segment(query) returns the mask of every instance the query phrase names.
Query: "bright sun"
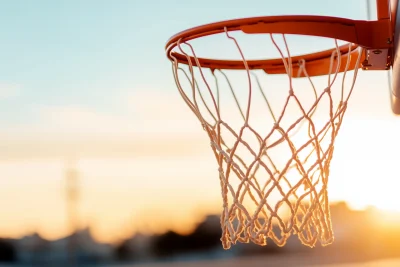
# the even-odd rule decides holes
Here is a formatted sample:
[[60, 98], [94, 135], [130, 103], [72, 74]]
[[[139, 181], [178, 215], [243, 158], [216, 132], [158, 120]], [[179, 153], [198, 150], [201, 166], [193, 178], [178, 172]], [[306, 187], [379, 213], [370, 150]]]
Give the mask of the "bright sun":
[[[395, 138], [394, 136], [400, 132], [400, 125], [396, 119], [355, 121], [350, 120], [342, 130], [339, 140], [337, 140], [334, 157], [331, 167], [331, 172], [329, 184], [331, 198], [337, 200], [341, 199], [347, 201], [353, 208], [364, 208], [367, 206], [374, 206], [382, 210], [400, 211], [400, 199], [398, 192], [396, 178], [398, 174], [397, 161], [398, 155], [394, 152], [399, 151], [400, 145], [394, 142]], [[377, 138], [382, 135], [385, 131], [385, 138]]]

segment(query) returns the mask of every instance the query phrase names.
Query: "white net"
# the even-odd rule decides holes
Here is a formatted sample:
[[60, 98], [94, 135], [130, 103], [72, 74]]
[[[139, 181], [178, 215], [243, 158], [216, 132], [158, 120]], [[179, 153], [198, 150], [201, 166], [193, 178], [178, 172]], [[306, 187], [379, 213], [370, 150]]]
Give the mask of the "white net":
[[[334, 241], [329, 210], [328, 189], [329, 168], [333, 153], [335, 140], [339, 131], [349, 98], [353, 90], [357, 75], [357, 68], [350, 72], [348, 66], [352, 55], [350, 43], [346, 59], [344, 61], [337, 41], [333, 40], [336, 49], [333, 50], [326, 76], [310, 77], [307, 72], [307, 62], [300, 59], [293, 63], [285, 35], [269, 35], [272, 46], [281, 57], [286, 71], [285, 75], [269, 75], [261, 70], [250, 70], [245, 59], [244, 52], [237, 40], [226, 31], [225, 36], [230, 45], [234, 47], [243, 61], [243, 70], [216, 70], [202, 67], [196, 55], [194, 45], [188, 42], [178, 43], [178, 50], [188, 58], [187, 65], [173, 60], [173, 71], [178, 90], [186, 103], [198, 119], [210, 139], [211, 147], [219, 167], [219, 176], [223, 201], [223, 209], [221, 218], [222, 236], [221, 240], [225, 249], [238, 242], [253, 242], [260, 245], [266, 245], [269, 238], [282, 247], [291, 235], [297, 235], [302, 243], [312, 248], [319, 240], [322, 245], [327, 245]], [[357, 61], [358, 67], [363, 52], [359, 50]], [[195, 61], [189, 60], [190, 55]], [[277, 38], [281, 41], [279, 46]]]

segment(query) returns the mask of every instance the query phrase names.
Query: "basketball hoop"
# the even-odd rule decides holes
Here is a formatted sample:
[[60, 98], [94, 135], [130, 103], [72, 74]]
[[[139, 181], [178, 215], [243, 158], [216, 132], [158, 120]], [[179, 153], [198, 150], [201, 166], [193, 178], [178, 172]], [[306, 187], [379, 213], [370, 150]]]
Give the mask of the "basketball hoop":
[[[296, 235], [304, 245], [314, 247], [318, 241], [323, 245], [331, 244], [334, 240], [329, 209], [328, 188], [329, 169], [333, 154], [335, 142], [354, 88], [359, 68], [370, 70], [387, 70], [392, 64], [391, 54], [393, 33], [390, 16], [374, 21], [360, 21], [340, 18], [316, 16], [274, 16], [232, 20], [196, 27], [173, 36], [166, 45], [166, 53], [172, 64], [175, 81], [180, 95], [199, 121], [209, 138], [211, 147], [217, 161], [223, 201], [223, 209], [221, 218], [222, 236], [221, 240], [225, 249], [238, 242], [253, 243], [263, 245], [270, 239], [278, 245], [283, 246], [291, 235]], [[230, 60], [203, 57], [197, 56], [194, 41], [216, 35], [225, 37], [227, 46], [234, 47], [238, 58]], [[333, 49], [293, 56], [286, 37], [291, 35], [310, 36], [331, 39]], [[248, 59], [236, 32], [244, 38], [256, 35], [267, 37], [278, 57], [270, 59]], [[276, 94], [283, 96], [279, 103], [272, 102], [265, 88], [281, 87], [284, 82], [286, 90], [275, 89]], [[276, 83], [265, 82], [270, 76], [280, 77]], [[224, 110], [228, 94], [233, 104]], [[311, 96], [304, 98], [300, 97], [307, 92]], [[230, 119], [237, 113], [240, 119]], [[301, 80], [302, 86], [294, 85]]]

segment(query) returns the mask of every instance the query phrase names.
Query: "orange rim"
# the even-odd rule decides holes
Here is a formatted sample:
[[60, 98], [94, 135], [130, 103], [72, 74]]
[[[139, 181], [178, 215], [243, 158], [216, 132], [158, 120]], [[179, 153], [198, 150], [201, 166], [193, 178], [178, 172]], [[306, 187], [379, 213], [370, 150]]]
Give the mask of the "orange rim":
[[[346, 41], [352, 44], [351, 49], [351, 53], [358, 53], [357, 46], [369, 49], [387, 49], [392, 47], [392, 40], [393, 36], [391, 28], [391, 22], [389, 18], [382, 19], [375, 21], [368, 21], [354, 20], [342, 18], [321, 16], [309, 16], [297, 15], [295, 16], [274, 16], [258, 17], [230, 20], [200, 26], [183, 31], [170, 38], [165, 47], [167, 56], [170, 60], [185, 64], [192, 64], [196, 65], [194, 57], [186, 55], [173, 51], [180, 43], [184, 43], [191, 40], [221, 33], [236, 31], [242, 31], [249, 34], [274, 34], [278, 33], [283, 34], [292, 34], [314, 36], [331, 38]], [[306, 70], [313, 76], [326, 74], [320, 67], [328, 63], [334, 49], [293, 57], [292, 60], [304, 59], [311, 68]], [[269, 73], [286, 73], [282, 59], [270, 59], [266, 60], [251, 60], [247, 61], [248, 69], [261, 69]], [[212, 69], [246, 69], [242, 60], [220, 60], [205, 58], [197, 58], [202, 67], [206, 67]], [[340, 46], [343, 60], [348, 57], [349, 48], [348, 45]], [[352, 69], [362, 66], [355, 66], [357, 60], [352, 60], [349, 67]]]

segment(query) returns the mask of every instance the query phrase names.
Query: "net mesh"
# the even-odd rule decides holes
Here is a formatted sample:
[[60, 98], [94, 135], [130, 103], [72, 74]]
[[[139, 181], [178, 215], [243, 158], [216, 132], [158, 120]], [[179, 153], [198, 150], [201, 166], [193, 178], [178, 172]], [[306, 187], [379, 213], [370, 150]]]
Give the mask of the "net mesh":
[[[332, 52], [329, 75], [323, 77], [310, 77], [307, 73], [307, 62], [303, 60], [292, 62], [285, 35], [279, 35], [281, 46], [276, 40], [276, 35], [269, 34], [269, 39], [280, 56], [286, 69], [286, 75], [269, 75], [264, 72], [249, 70], [243, 51], [236, 38], [225, 30], [225, 36], [235, 48], [243, 61], [244, 69], [228, 71], [203, 68], [200, 64], [193, 45], [188, 42], [178, 43], [177, 49], [188, 58], [188, 65], [173, 60], [173, 71], [177, 87], [183, 99], [198, 119], [210, 140], [211, 147], [217, 161], [223, 202], [223, 209], [221, 217], [222, 236], [221, 240], [225, 249], [238, 242], [266, 245], [269, 239], [282, 247], [291, 235], [296, 235], [304, 245], [314, 247], [318, 240], [323, 246], [333, 242], [333, 234], [329, 209], [328, 190], [329, 169], [334, 149], [334, 143], [342, 123], [349, 98], [353, 90], [357, 75], [357, 69], [350, 72], [347, 65], [342, 73], [338, 71], [342, 64], [349, 64], [350, 60], [341, 61], [341, 51], [336, 40], [333, 40], [336, 48]], [[274, 97], [267, 93], [266, 87], [273, 90]], [[293, 64], [298, 66], [298, 73], [293, 73]], [[273, 82], [266, 80], [271, 76], [277, 76]], [[318, 89], [314, 78], [322, 85]], [[188, 57], [194, 57], [194, 64]], [[360, 50], [358, 64], [362, 54]], [[302, 83], [296, 85], [297, 80]]]

